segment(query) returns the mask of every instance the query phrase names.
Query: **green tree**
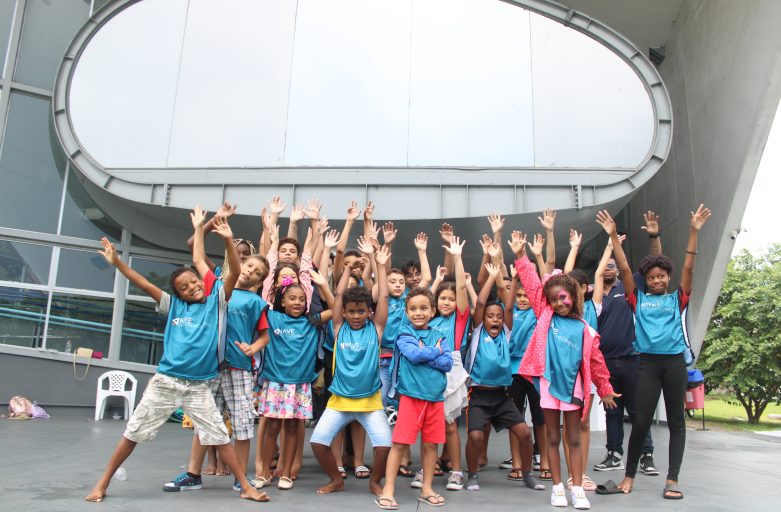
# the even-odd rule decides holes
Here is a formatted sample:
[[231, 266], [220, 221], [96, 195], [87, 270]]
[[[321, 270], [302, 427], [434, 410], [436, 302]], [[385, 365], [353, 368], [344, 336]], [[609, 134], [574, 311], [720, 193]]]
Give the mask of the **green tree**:
[[745, 250], [730, 261], [719, 299], [715, 307], [698, 364], [706, 377], [706, 383], [709, 388], [728, 387], [732, 389], [738, 402], [743, 406], [747, 414], [749, 423], [756, 424], [769, 403], [781, 404], [781, 244], [775, 244], [762, 254], [755, 256]]

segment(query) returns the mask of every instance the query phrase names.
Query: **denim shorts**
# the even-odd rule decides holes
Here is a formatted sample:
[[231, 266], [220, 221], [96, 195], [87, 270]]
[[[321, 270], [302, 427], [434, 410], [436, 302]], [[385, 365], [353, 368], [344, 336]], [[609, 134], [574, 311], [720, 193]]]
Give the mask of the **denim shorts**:
[[330, 408], [326, 408], [316, 425], [309, 442], [330, 446], [336, 435], [353, 421], [358, 421], [365, 429], [374, 448], [392, 446], [390, 428], [388, 424], [385, 412], [381, 410], [356, 412], [352, 411], [338, 411]]

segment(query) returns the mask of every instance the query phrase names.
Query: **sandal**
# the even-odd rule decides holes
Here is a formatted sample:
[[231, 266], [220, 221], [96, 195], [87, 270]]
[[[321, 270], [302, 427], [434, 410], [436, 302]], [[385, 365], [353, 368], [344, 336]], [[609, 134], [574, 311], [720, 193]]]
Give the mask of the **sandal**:
[[354, 475], [356, 479], [366, 479], [370, 478], [371, 474], [370, 468], [364, 465], [358, 465], [354, 471]]
[[684, 496], [682, 491], [679, 486], [675, 483], [667, 483], [664, 488], [663, 493], [663, 499], [678, 500], [683, 499]]
[[428, 496], [418, 495], [418, 501], [430, 506], [435, 507], [440, 507], [445, 505], [445, 498], [438, 494], [433, 494]]
[[521, 481], [524, 479], [523, 474], [523, 472], [521, 468], [512, 468], [507, 477], [508, 480], [515, 481]]
[[294, 485], [292, 479], [288, 477], [282, 476], [279, 480], [277, 487], [281, 490], [288, 490], [292, 489]]
[[412, 471], [408, 465], [399, 465], [398, 475], [403, 477], [410, 478], [414, 477], [415, 473], [416, 472]]
[[345, 479], [347, 476], [347, 474], [344, 467], [342, 466], [337, 466], [338, 471], [339, 471], [342, 478]]
[[582, 478], [582, 486], [585, 492], [586, 491], [595, 491], [597, 487], [597, 484], [587, 475], [583, 475]]
[[374, 501], [375, 505], [379, 508], [383, 510], [398, 510], [398, 505], [395, 499], [383, 496], [378, 496]]
[[539, 479], [542, 480], [552, 480], [552, 474], [549, 468], [541, 468], [540, 473]]
[[443, 458], [440, 458], [439, 463], [440, 466], [443, 470], [448, 472], [452, 471], [452, 465], [451, 461]]
[[440, 465], [440, 464], [438, 460], [435, 464], [434, 469], [434, 476], [436, 477], [440, 477], [444, 475], [444, 473]]

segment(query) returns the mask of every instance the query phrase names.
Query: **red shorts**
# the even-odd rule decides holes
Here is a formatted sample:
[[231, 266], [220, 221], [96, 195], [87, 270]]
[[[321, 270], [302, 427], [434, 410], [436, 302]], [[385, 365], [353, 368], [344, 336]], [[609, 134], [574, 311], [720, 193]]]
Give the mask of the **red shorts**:
[[445, 433], [445, 425], [444, 402], [431, 402], [401, 395], [396, 423], [393, 431], [392, 440], [395, 443], [411, 445], [416, 443], [418, 432], [420, 432], [423, 443], [443, 444], [446, 438]]

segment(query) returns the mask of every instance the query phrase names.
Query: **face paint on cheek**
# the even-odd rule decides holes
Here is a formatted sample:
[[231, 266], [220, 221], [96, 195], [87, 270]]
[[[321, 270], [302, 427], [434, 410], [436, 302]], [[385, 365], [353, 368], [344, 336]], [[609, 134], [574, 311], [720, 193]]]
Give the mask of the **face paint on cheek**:
[[573, 304], [573, 302], [569, 294], [565, 291], [560, 291], [558, 295], [558, 299], [565, 305], [570, 308]]

